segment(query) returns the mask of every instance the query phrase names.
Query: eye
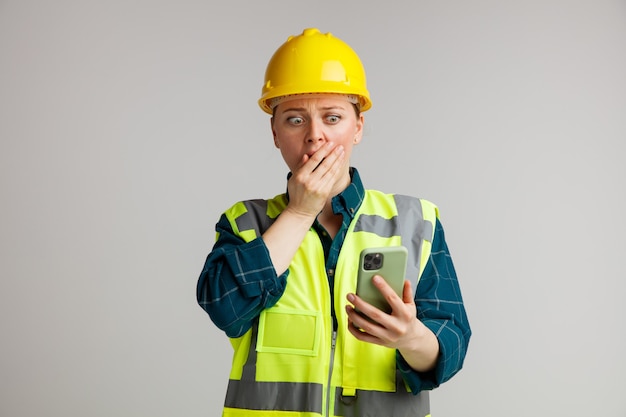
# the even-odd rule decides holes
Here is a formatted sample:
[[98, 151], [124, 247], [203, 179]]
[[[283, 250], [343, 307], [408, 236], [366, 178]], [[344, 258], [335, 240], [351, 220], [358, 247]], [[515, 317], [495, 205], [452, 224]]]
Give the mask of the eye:
[[326, 117], [326, 121], [331, 124], [335, 124], [337, 123], [341, 120], [341, 116], [337, 115], [330, 115]]
[[287, 120], [289, 124], [297, 126], [302, 124], [304, 123], [304, 119], [303, 118], [298, 116], [293, 116], [295, 117], [289, 117]]

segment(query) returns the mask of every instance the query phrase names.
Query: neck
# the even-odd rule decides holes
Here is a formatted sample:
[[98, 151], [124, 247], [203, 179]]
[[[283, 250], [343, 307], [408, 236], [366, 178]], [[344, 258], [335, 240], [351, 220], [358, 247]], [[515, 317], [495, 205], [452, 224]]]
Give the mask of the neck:
[[341, 226], [343, 220], [341, 215], [334, 214], [330, 203], [327, 203], [322, 211], [317, 218], [318, 221], [324, 228], [327, 231], [331, 238], [334, 238]]

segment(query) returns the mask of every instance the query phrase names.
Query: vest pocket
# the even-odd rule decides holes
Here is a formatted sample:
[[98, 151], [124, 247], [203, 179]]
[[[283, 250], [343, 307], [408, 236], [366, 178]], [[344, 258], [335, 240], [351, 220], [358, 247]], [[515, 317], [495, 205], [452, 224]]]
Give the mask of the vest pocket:
[[291, 354], [309, 356], [317, 356], [319, 351], [322, 322], [321, 312], [289, 309], [275, 307], [262, 312], [259, 319], [259, 330], [257, 342], [257, 352]]

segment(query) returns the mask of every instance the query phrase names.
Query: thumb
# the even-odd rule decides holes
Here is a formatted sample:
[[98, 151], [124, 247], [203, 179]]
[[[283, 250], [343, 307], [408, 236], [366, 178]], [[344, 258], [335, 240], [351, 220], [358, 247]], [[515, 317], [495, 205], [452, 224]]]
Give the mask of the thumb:
[[404, 282], [402, 299], [405, 304], [409, 304], [414, 303], [414, 300], [412, 286], [410, 281], [409, 280], [405, 280]]

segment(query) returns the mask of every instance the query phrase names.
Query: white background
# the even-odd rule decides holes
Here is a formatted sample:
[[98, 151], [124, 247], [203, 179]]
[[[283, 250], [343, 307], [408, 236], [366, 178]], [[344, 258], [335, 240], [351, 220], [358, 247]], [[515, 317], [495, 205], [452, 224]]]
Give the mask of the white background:
[[195, 283], [214, 238], [214, 226], [221, 212], [239, 199], [269, 197], [284, 191], [287, 170], [271, 140], [268, 117], [257, 108], [266, 62], [280, 44], [306, 27], [317, 27], [348, 42], [363, 59], [374, 106], [366, 115], [367, 133], [352, 157], [367, 187], [425, 197], [439, 204], [474, 332], [464, 370], [432, 395], [433, 416], [625, 416], [624, 377], [626, 373], [625, 277], [626, 221], [624, 142], [626, 138], [626, 2], [602, 0], [460, 1], [132, 1], [56, 1], [0, 0], [0, 415], [14, 417], [47, 416], [219, 416], [231, 358], [229, 343], [195, 302]]

